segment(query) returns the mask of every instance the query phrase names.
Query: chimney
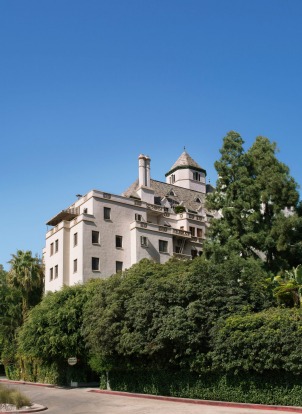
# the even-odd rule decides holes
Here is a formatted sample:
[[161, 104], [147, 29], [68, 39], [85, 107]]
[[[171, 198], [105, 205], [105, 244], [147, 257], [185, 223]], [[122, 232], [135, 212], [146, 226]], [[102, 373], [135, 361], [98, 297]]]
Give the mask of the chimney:
[[146, 178], [145, 185], [148, 187], [150, 187], [150, 163], [151, 159], [147, 156], [145, 158], [145, 164]]
[[139, 187], [143, 186], [150, 187], [150, 163], [151, 159], [149, 157], [142, 154], [140, 154], [138, 158], [139, 160]]
[[139, 187], [147, 185], [146, 184], [146, 159], [144, 155], [142, 154], [140, 154], [138, 158], [139, 160]]
[[150, 161], [151, 161], [149, 157], [142, 154], [140, 154], [138, 158], [139, 160], [139, 186], [137, 192], [137, 193], [143, 202], [144, 201], [148, 203], [154, 204], [154, 191], [151, 187], [150, 168]]

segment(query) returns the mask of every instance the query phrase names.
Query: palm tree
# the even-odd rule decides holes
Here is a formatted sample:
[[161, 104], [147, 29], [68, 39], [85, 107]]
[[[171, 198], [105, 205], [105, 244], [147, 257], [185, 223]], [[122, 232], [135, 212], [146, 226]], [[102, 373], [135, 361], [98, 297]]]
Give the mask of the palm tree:
[[300, 307], [302, 302], [302, 265], [300, 264], [294, 269], [285, 271], [282, 276], [276, 276], [274, 279], [275, 288], [274, 291], [274, 295], [280, 305], [284, 305], [288, 307]]
[[24, 320], [31, 303], [31, 299], [30, 294], [36, 296], [37, 294], [41, 297], [43, 289], [44, 277], [43, 267], [38, 257], [33, 257], [31, 251], [27, 251], [17, 250], [17, 254], [12, 254], [12, 259], [8, 262], [11, 264], [11, 268], [8, 274], [8, 282], [20, 290], [22, 297], [22, 316]]

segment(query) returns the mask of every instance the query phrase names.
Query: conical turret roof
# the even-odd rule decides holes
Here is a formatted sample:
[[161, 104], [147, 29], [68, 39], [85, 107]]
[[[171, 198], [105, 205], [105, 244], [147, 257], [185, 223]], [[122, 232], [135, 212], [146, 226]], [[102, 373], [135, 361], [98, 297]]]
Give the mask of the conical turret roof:
[[207, 172], [185, 151], [184, 151], [173, 165], [169, 171], [165, 175], [167, 176], [179, 169], [187, 168], [191, 168], [205, 173]]

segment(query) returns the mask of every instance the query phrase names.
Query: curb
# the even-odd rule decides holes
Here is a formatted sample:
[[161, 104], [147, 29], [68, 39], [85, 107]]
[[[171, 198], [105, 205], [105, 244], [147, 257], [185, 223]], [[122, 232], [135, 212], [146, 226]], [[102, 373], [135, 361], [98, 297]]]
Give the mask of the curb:
[[38, 404], [33, 404], [31, 407], [18, 410], [6, 411], [1, 411], [1, 413], [17, 414], [24, 413], [32, 413], [44, 411], [48, 409], [48, 408], [42, 405]]
[[302, 413], [302, 407], [289, 406], [269, 405], [265, 405], [250, 403], [242, 403], [219, 401], [194, 399], [173, 397], [152, 395], [148, 394], [130, 393], [118, 391], [102, 390], [89, 390], [88, 392], [98, 393], [110, 395], [129, 397], [141, 398], [145, 398], [164, 401], [185, 403], [201, 405], [218, 406], [233, 408], [244, 408], [262, 410], [283, 411], [299, 413]]
[[18, 385], [30, 385], [44, 387], [50, 387], [54, 388], [55, 386], [56, 385], [44, 383], [38, 383], [26, 381], [9, 380], [7, 379], [0, 379], [0, 383], [14, 384]]

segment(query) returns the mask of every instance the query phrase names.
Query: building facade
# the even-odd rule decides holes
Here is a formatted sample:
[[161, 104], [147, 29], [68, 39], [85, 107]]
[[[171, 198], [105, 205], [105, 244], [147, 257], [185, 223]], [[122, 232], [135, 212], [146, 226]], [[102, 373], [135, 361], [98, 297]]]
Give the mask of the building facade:
[[60, 212], [46, 223], [52, 227], [46, 234], [46, 245], [43, 252], [45, 267], [45, 291], [55, 291], [61, 289], [63, 285], [71, 286], [77, 283], [83, 283], [92, 278], [105, 278], [119, 271], [123, 271], [144, 258], [150, 259], [162, 264], [172, 257], [190, 259], [202, 254], [202, 248], [211, 216], [204, 206], [206, 192], [212, 189], [206, 185], [206, 171], [202, 168], [184, 151], [166, 175], [166, 183], [151, 179], [150, 168], [150, 157], [143, 155], [139, 155], [138, 178], [122, 195], [93, 190], [83, 196], [79, 196], [77, 201], [65, 210]]

